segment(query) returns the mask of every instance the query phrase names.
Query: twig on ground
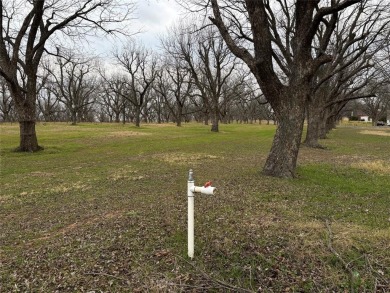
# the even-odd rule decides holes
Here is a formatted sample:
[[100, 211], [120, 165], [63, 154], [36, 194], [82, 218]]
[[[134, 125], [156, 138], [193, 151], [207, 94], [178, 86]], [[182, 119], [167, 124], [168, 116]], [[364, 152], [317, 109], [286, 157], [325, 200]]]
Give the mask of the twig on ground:
[[332, 244], [332, 241], [333, 237], [330, 225], [328, 220], [326, 219], [325, 221], [328, 232], [328, 240], [327, 245], [329, 249], [338, 259], [343, 265], [345, 270], [347, 270], [351, 275], [352, 273], [352, 271], [349, 266], [349, 263], [346, 262], [334, 248]]
[[327, 246], [329, 250], [333, 253], [342, 264], [344, 269], [349, 273], [350, 292], [352, 293], [354, 292], [353, 281], [353, 277], [354, 275], [352, 270], [349, 266], [349, 262], [348, 264], [335, 249], [332, 244], [333, 237], [331, 227], [329, 222], [328, 219], [325, 219], [325, 222], [328, 233]]

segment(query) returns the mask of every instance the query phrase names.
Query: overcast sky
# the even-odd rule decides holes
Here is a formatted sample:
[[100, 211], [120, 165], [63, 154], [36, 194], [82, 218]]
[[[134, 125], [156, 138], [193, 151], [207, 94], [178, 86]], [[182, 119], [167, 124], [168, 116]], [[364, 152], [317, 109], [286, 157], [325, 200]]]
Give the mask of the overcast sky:
[[181, 7], [173, 0], [137, 0], [137, 19], [138, 17], [137, 24], [143, 32], [137, 36], [147, 47], [154, 46], [158, 45], [158, 39], [159, 35], [164, 34], [167, 28], [173, 25], [183, 14]]
[[[146, 48], [151, 48], [157, 50], [159, 49], [159, 36], [163, 35], [167, 30], [170, 27], [183, 16], [183, 9], [173, 0], [135, 0], [137, 7], [135, 14], [133, 16], [135, 19], [130, 22], [130, 32], [139, 32], [132, 37], [146, 46]], [[126, 41], [124, 37], [110, 38], [103, 38], [93, 38], [88, 47], [91, 48], [94, 53], [102, 57], [111, 55], [115, 48], [119, 48], [122, 46], [121, 41], [124, 42]]]

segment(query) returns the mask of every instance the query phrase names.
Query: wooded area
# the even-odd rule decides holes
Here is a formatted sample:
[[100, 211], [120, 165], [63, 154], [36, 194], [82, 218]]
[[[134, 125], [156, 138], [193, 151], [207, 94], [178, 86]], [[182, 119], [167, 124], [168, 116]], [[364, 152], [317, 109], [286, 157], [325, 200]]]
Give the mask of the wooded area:
[[272, 1], [182, 1], [192, 18], [178, 23], [161, 40], [161, 50], [153, 51], [129, 37], [126, 45], [118, 45], [110, 60], [100, 60], [93, 56], [84, 56], [67, 48], [65, 43], [56, 42], [61, 35], [71, 42], [84, 39], [98, 31], [110, 34], [130, 34], [123, 25], [129, 22], [134, 11], [134, 3], [113, 0], [55, 1], [28, 1], [26, 8], [21, 1], [1, 2], [0, 79], [2, 121], [20, 121], [20, 151], [40, 151], [35, 128], [35, 121], [68, 121], [74, 124], [84, 121], [135, 123], [136, 127], [145, 122], [175, 122], [179, 127], [184, 120], [211, 123], [211, 131], [219, 132], [219, 123], [272, 121], [279, 125], [264, 169], [265, 174], [280, 177], [294, 178], [305, 118], [308, 124], [305, 145], [312, 147], [321, 147], [318, 140], [325, 137], [345, 110], [365, 109], [375, 125], [377, 121], [385, 119], [389, 104], [389, 23], [390, 4], [386, 1], [369, 0], [295, 1], [282, 0]]

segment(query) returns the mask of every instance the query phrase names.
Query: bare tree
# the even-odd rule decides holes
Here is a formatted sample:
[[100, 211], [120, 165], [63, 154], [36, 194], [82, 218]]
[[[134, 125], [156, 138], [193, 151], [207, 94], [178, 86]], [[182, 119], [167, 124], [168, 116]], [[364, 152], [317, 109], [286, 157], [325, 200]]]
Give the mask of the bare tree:
[[[112, 0], [66, 0], [62, 1], [50, 0], [15, 0], [13, 1], [0, 1], [0, 29], [1, 33], [0, 44], [0, 74], [6, 80], [17, 110], [20, 127], [20, 144], [18, 150], [32, 152], [42, 149], [38, 144], [35, 128], [37, 92], [37, 73], [39, 65], [49, 39], [54, 40], [54, 34], [59, 38], [60, 34], [72, 37], [82, 37], [100, 30], [110, 33], [114, 33], [119, 29], [118, 25], [128, 17], [133, 8], [133, 4], [126, 4], [122, 1]], [[116, 27], [110, 26], [115, 23]]]
[[375, 55], [373, 59], [373, 63], [378, 75], [370, 81], [369, 88], [376, 93], [375, 97], [369, 97], [361, 100], [363, 108], [372, 118], [372, 124], [376, 125], [379, 120], [390, 120], [390, 88], [389, 84], [390, 76], [390, 48], [389, 29], [384, 35], [388, 37], [385, 40], [385, 44], [382, 46], [380, 51]]
[[192, 93], [194, 84], [193, 84], [191, 72], [179, 58], [167, 58], [163, 61], [161, 70], [159, 70], [155, 84], [155, 89], [157, 93], [163, 97], [165, 104], [168, 108], [173, 116], [177, 126], [181, 127], [182, 120], [185, 113], [183, 114], [184, 108]]
[[[357, 0], [331, 1], [308, 1], [304, 0], [286, 1], [282, 0], [272, 1], [264, 0], [226, 1], [211, 0], [201, 2], [207, 10], [212, 9], [212, 14], [209, 18], [219, 31], [231, 51], [246, 63], [256, 78], [265, 97], [272, 107], [278, 122], [278, 126], [271, 149], [263, 169], [265, 174], [273, 176], [290, 178], [295, 176], [296, 165], [303, 129], [306, 103], [310, 95], [311, 82], [316, 72], [321, 65], [331, 61], [332, 57], [325, 53], [338, 19], [338, 12], [361, 1]], [[321, 23], [326, 23], [324, 36], [319, 48], [320, 54], [313, 56], [312, 51], [313, 41]]]
[[114, 121], [119, 124], [121, 115], [123, 119], [123, 123], [125, 123], [125, 114], [124, 114], [126, 103], [125, 104], [126, 99], [123, 97], [125, 94], [125, 77], [117, 74], [112, 74], [111, 76], [107, 76], [107, 74], [100, 69], [99, 71], [102, 80], [101, 84], [102, 88], [100, 95], [100, 102], [105, 110], [109, 117], [110, 122]]
[[178, 27], [172, 29], [170, 36], [162, 42], [165, 50], [174, 57], [186, 62], [186, 66], [191, 73], [194, 83], [198, 90], [203, 103], [206, 124], [208, 124], [208, 117], [211, 115], [212, 124], [211, 131], [219, 132], [220, 109], [222, 98], [222, 90], [227, 84], [229, 78], [233, 73], [238, 63], [236, 58], [229, 51], [224, 42], [212, 27], [199, 30], [196, 26], [188, 27], [181, 23]]
[[55, 85], [51, 77], [53, 69], [52, 68], [52, 64], [53, 60], [50, 58], [45, 58], [42, 63], [38, 72], [37, 85], [37, 119], [45, 121], [52, 121], [59, 120], [59, 112], [64, 112], [64, 110], [61, 106], [57, 95], [54, 94]]
[[141, 46], [130, 42], [122, 51], [121, 53], [117, 52], [114, 57], [115, 57], [118, 63], [123, 69], [126, 76], [125, 84], [126, 88], [124, 92], [117, 92], [121, 95], [135, 108], [135, 124], [138, 128], [140, 126], [142, 110], [147, 104], [147, 100], [149, 92], [156, 77], [157, 71], [157, 59], [152, 53]]
[[[153, 86], [150, 93], [151, 98], [149, 102], [150, 106], [149, 117], [149, 121], [153, 121], [158, 123], [159, 124], [163, 123], [164, 122], [169, 122], [171, 117], [171, 112], [174, 108], [174, 104], [173, 100], [168, 100], [168, 103], [166, 100], [156, 89], [155, 86]], [[156, 83], [158, 78], [157, 76], [156, 81]]]
[[[332, 61], [320, 67], [312, 81], [312, 93], [307, 105], [308, 121], [308, 126], [305, 144], [311, 147], [322, 147], [318, 142], [319, 138], [324, 136], [324, 132], [330, 130], [325, 121], [329, 121], [327, 114], [332, 116], [340, 111], [339, 107], [349, 100], [375, 96], [375, 92], [372, 80], [376, 80], [377, 85], [385, 81], [380, 77], [373, 61], [374, 56], [382, 49], [389, 34], [386, 30], [390, 19], [380, 17], [386, 9], [380, 2], [373, 5], [370, 1], [364, 0], [359, 5], [340, 13], [340, 19], [336, 26], [334, 35], [332, 36], [328, 50], [328, 54], [333, 56]], [[324, 37], [325, 28], [322, 24], [317, 34], [316, 49]]]
[[52, 92], [56, 95], [60, 102], [64, 104], [69, 114], [69, 117], [73, 125], [81, 121], [91, 120], [87, 118], [91, 106], [95, 103], [98, 93], [98, 85], [96, 75], [92, 75], [93, 65], [91, 60], [85, 60], [76, 57], [70, 53], [65, 58], [61, 57], [57, 57], [57, 71], [52, 70], [49, 66], [47, 69], [51, 74], [55, 86], [51, 88]]
[[390, 88], [388, 84], [375, 90], [377, 96], [373, 97], [364, 98], [361, 100], [362, 108], [372, 119], [372, 125], [375, 126], [379, 120], [386, 120], [387, 111], [390, 106]]
[[243, 121], [247, 119], [250, 120], [249, 116], [254, 119], [257, 108], [253, 103], [257, 98], [257, 87], [253, 80], [252, 76], [246, 69], [239, 66], [231, 76], [226, 81], [221, 90], [220, 113], [221, 120], [225, 123], [231, 122], [234, 118], [237, 120]]
[[60, 100], [58, 98], [54, 93], [54, 89], [55, 85], [50, 81], [48, 81], [43, 84], [39, 88], [37, 96], [38, 116], [39, 119], [42, 119], [47, 122], [52, 121], [59, 120], [57, 116], [59, 112], [64, 111], [59, 104]]

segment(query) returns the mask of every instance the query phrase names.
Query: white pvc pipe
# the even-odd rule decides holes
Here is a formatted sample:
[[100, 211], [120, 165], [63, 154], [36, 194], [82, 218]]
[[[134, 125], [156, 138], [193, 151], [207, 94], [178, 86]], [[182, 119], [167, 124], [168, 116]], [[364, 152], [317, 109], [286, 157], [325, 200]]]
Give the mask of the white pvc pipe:
[[193, 174], [192, 170], [189, 171], [188, 186], [187, 194], [188, 198], [188, 256], [192, 259], [194, 256], [194, 194], [192, 190], [194, 186]]
[[190, 169], [189, 173], [187, 193], [188, 199], [188, 256], [192, 259], [194, 256], [194, 199], [195, 193], [200, 193], [208, 195], [213, 195], [216, 188], [210, 186], [206, 187], [202, 186], [200, 187], [195, 185], [193, 177], [193, 171], [191, 170]]
[[216, 188], [214, 187], [210, 187], [212, 186], [204, 187], [194, 186], [190, 188], [193, 193], [199, 193], [207, 195], [213, 195]]

